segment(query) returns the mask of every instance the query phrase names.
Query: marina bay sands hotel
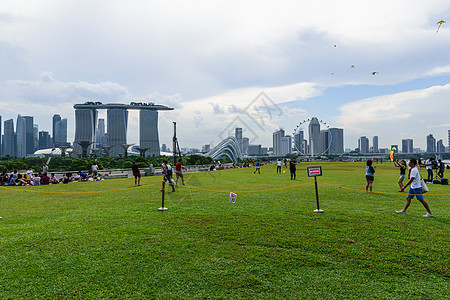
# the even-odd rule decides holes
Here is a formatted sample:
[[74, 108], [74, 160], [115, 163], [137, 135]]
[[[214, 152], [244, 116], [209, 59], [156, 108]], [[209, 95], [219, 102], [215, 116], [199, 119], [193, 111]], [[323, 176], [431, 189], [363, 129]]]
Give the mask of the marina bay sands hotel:
[[127, 134], [128, 110], [139, 110], [140, 121], [139, 128], [139, 146], [142, 152], [148, 155], [160, 155], [160, 150], [158, 128], [158, 110], [173, 110], [173, 108], [161, 105], [156, 105], [153, 103], [140, 103], [132, 102], [129, 104], [103, 104], [100, 102], [86, 102], [85, 104], [74, 104], [75, 114], [75, 129], [74, 152], [82, 154], [83, 158], [88, 155], [90, 151], [97, 150], [95, 146], [97, 125], [98, 109], [107, 109], [107, 145], [102, 147], [104, 152], [113, 157], [126, 153], [127, 148], [130, 146], [127, 142]]

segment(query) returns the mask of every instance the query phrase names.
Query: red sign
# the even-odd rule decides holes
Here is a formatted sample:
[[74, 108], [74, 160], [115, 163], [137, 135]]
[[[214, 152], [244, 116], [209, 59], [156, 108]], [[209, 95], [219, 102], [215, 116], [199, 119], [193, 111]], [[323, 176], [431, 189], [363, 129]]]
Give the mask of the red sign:
[[309, 177], [322, 176], [322, 171], [320, 166], [316, 167], [309, 167], [307, 168], [308, 174]]

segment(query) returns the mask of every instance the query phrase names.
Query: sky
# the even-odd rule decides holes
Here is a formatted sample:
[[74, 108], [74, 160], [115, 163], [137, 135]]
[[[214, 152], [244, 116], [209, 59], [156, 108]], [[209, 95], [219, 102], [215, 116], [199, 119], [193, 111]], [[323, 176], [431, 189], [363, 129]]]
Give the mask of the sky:
[[[344, 148], [357, 148], [359, 136], [379, 137], [379, 148], [388, 148], [406, 138], [414, 138], [414, 147], [426, 148], [426, 135], [431, 134], [447, 146], [450, 119], [450, 23], [442, 25], [438, 32], [436, 23], [442, 19], [450, 21], [450, 2], [446, 0], [424, 0], [258, 1], [194, 1], [80, 0], [46, 1], [0, 0], [0, 115], [3, 121], [12, 118], [16, 124], [17, 114], [32, 115], [40, 130], [52, 131], [51, 118], [56, 113], [68, 119], [68, 141], [73, 142], [75, 125], [73, 104], [91, 101], [108, 103], [152, 102], [173, 107], [174, 111], [160, 111], [159, 116], [160, 143], [172, 144], [173, 122], [177, 122], [177, 136], [181, 147], [200, 147], [205, 144], [217, 144], [237, 127], [242, 127], [251, 144], [272, 145], [272, 133], [281, 128], [292, 136], [296, 127], [306, 130], [305, 120], [316, 116], [326, 126], [344, 128]], [[128, 143], [139, 143], [138, 112], [129, 111]], [[100, 117], [106, 117], [106, 111], [99, 111]]]

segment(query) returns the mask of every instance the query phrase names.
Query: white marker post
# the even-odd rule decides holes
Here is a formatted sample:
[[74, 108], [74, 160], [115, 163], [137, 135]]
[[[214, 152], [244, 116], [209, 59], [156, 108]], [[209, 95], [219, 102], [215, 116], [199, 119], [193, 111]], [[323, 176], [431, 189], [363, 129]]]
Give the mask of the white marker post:
[[308, 167], [307, 170], [308, 173], [308, 177], [314, 177], [315, 181], [316, 200], [317, 204], [317, 209], [313, 211], [317, 213], [321, 213], [324, 211], [319, 208], [319, 201], [318, 192], [317, 181], [316, 177], [318, 176], [322, 176], [322, 171], [321, 166], [316, 166], [318, 167]]

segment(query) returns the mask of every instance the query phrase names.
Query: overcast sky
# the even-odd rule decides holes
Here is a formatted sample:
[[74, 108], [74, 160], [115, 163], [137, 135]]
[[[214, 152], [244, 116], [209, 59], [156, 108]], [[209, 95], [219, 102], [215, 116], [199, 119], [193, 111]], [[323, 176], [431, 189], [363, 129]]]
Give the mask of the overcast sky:
[[[414, 138], [414, 147], [426, 148], [426, 136], [431, 133], [448, 145], [447, 133], [450, 127], [450, 24], [443, 24], [438, 33], [436, 23], [442, 19], [450, 21], [450, 4], [449, 0], [307, 1], [138, 1], [92, 0], [88, 1], [0, 0], [0, 114], [3, 120], [13, 118], [16, 124], [17, 114], [34, 116], [40, 130], [51, 131], [51, 119], [55, 112], [68, 119], [68, 138], [71, 143], [74, 137], [74, 104], [92, 100], [106, 103], [153, 102], [174, 107], [174, 111], [160, 112], [160, 142], [171, 145], [172, 122], [176, 121], [180, 147], [199, 147], [209, 143], [216, 144], [240, 125], [252, 143], [272, 146], [272, 132], [282, 127], [289, 135], [304, 120], [315, 116], [331, 127], [344, 128], [345, 148], [356, 148], [358, 137], [379, 135], [379, 147], [401, 144], [402, 138]], [[128, 135], [128, 143], [138, 143], [138, 112], [130, 112]]]

